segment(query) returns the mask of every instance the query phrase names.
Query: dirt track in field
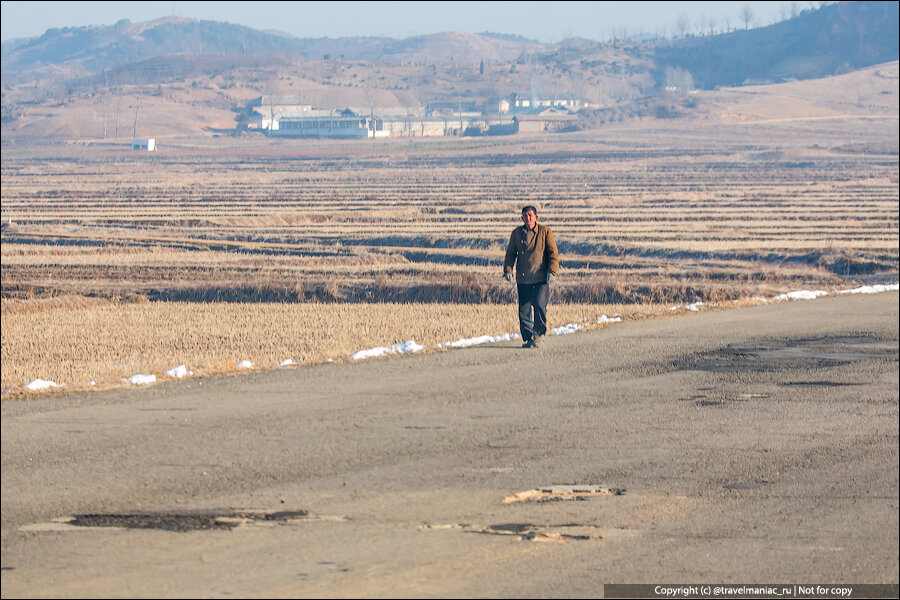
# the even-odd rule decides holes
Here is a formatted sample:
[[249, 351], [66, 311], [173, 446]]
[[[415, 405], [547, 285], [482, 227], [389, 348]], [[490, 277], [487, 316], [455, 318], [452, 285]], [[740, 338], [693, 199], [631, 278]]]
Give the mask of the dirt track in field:
[[400, 358], [193, 381], [156, 387], [2, 404], [2, 597], [151, 596], [343, 597], [474, 596], [599, 596], [604, 583], [795, 582], [898, 583], [898, 293], [827, 298], [637, 322], [551, 339], [537, 352], [510, 343]]

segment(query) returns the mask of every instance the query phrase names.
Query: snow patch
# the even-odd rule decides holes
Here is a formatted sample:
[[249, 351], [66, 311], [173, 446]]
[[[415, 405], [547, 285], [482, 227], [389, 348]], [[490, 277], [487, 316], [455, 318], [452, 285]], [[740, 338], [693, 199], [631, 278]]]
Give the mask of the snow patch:
[[486, 335], [437, 344], [437, 348], [459, 348], [475, 346], [486, 343], [510, 341], [522, 337], [518, 333], [508, 333], [498, 336], [494, 336]]
[[552, 335], [565, 335], [574, 333], [583, 328], [583, 326], [578, 324], [571, 323], [564, 326], [558, 327], [551, 330]]
[[135, 385], [145, 385], [155, 383], [157, 379], [155, 375], [149, 374], [135, 374], [130, 377], [122, 380], [126, 382]]
[[386, 354], [402, 354], [418, 352], [428, 348], [411, 340], [400, 344], [395, 344], [389, 347], [378, 347], [366, 350], [359, 351], [350, 356], [352, 360], [360, 360], [382, 356]]
[[685, 305], [678, 305], [674, 306], [669, 309], [671, 311], [676, 311], [681, 309], [690, 310], [688, 311], [698, 312], [703, 305], [704, 307], [704, 302], [698, 301], [691, 304]]
[[774, 300], [778, 301], [793, 300], [810, 300], [818, 298], [818, 297], [828, 295], [828, 292], [821, 290], [816, 290], [812, 291], [808, 290], [801, 290], [799, 291], [791, 292], [775, 296]]
[[[900, 284], [894, 283], [895, 284], [874, 285], [864, 286], [848, 290], [844, 290], [833, 292], [836, 294], [869, 294], [893, 291], [900, 291]], [[799, 299], [807, 300], [829, 295], [829, 292], [821, 290], [802, 290], [778, 295], [773, 298], [774, 301], [779, 301]]]
[[188, 371], [185, 365], [182, 364], [164, 372], [163, 375], [170, 377], [176, 378], [180, 379], [188, 375]]
[[[564, 326], [552, 329], [551, 331], [552, 335], [565, 335], [574, 333], [585, 328], [585, 325], [571, 323]], [[595, 322], [598, 324], [603, 324], [618, 323], [622, 321], [621, 316], [615, 314], [612, 318], [605, 315], [600, 315]]]
[[53, 388], [61, 386], [54, 381], [38, 379], [35, 379], [24, 386], [27, 390], [35, 391]]
[[244, 360], [237, 363], [236, 364], [236, 368], [246, 369], [251, 368], [252, 368], [253, 364], [250, 360]]
[[361, 350], [351, 355], [351, 359], [356, 360], [360, 360], [377, 357], [381, 356], [390, 352], [390, 348], [386, 347], [378, 347], [366, 350]]
[[893, 284], [889, 285], [877, 285], [865, 286], [849, 290], [837, 292], [839, 294], [868, 294], [892, 291], [900, 291], [900, 284]]
[[295, 362], [291, 359], [290, 358], [280, 362], [278, 366], [283, 368], [284, 367], [295, 365]]
[[407, 353], [412, 353], [422, 351], [427, 349], [426, 347], [415, 342], [411, 340], [401, 344], [395, 345], [391, 347], [392, 351], [398, 353], [402, 354]]

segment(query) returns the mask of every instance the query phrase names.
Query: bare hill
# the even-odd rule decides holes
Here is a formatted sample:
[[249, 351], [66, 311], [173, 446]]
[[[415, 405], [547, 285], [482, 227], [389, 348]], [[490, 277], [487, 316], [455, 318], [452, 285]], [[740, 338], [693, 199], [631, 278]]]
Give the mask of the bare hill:
[[[602, 44], [579, 38], [546, 45], [515, 35], [448, 32], [399, 40], [375, 37], [300, 39], [276, 32], [263, 32], [233, 24], [170, 18], [134, 24], [124, 20], [112, 26], [54, 29], [37, 38], [3, 42], [3, 145], [38, 140], [85, 140], [186, 135], [235, 128], [235, 115], [250, 99], [264, 95], [290, 95], [316, 107], [373, 106], [417, 111], [433, 100], [473, 99], [483, 104], [506, 96], [575, 97], [601, 109], [583, 112], [582, 128], [638, 119], [707, 118], [745, 119], [877, 114], [896, 106], [896, 68], [868, 70], [872, 65], [897, 62], [897, 2], [842, 2], [803, 12], [792, 19], [764, 28], [670, 41], [621, 41]], [[826, 77], [861, 69], [858, 84], [846, 85]], [[820, 83], [779, 88], [758, 85], [799, 79]], [[714, 88], [741, 86], [741, 91]]]
[[900, 70], [898, 60], [841, 75], [810, 80], [775, 84], [729, 88], [704, 93], [703, 98], [709, 107], [717, 107], [706, 112], [714, 118], [746, 121], [780, 119], [823, 119], [855, 116], [859, 117], [880, 115], [897, 117], [900, 106], [898, 91]]
[[[278, 33], [264, 32], [235, 24], [171, 17], [135, 24], [127, 20], [108, 26], [50, 29], [38, 38], [3, 42], [2, 77], [5, 84], [28, 81], [47, 75], [52, 67], [76, 76], [118, 71], [124, 66], [156, 58], [182, 54], [226, 56], [238, 61], [251, 57], [269, 57], [275, 60], [361, 60], [392, 63], [510, 61], [522, 54], [543, 47], [539, 43], [519, 37], [452, 32], [398, 39], [380, 37], [296, 38]], [[164, 71], [156, 81], [168, 80]]]
[[[14, 115], [3, 123], [3, 144], [54, 139], [92, 141], [119, 139], [128, 141], [134, 132], [138, 137], [165, 137], [214, 133], [235, 128], [236, 109], [261, 92], [257, 84], [248, 84], [240, 69], [234, 79], [231, 73], [164, 85], [127, 86], [122, 93], [83, 94], [64, 102], [18, 104]], [[596, 127], [608, 122], [638, 122], [679, 118], [721, 122], [747, 122], [777, 119], [815, 119], [874, 116], [896, 117], [900, 108], [898, 100], [898, 60], [846, 74], [813, 80], [697, 91], [687, 96], [669, 96], [618, 104], [602, 110], [598, 119], [591, 121], [586, 110], [584, 127]], [[411, 90], [324, 85], [312, 78], [278, 76], [278, 68], [253, 72], [267, 81], [281, 83], [284, 90], [294, 90], [317, 104], [365, 106], [374, 100], [379, 106], [411, 106], [418, 102]], [[406, 69], [381, 69], [391, 86], [399, 86]], [[342, 76], [348, 80], [363, 70], [361, 66], [348, 65]], [[672, 112], [658, 112], [660, 106], [671, 107]]]
[[[677, 67], [688, 71], [699, 88], [823, 77], [898, 59], [898, 2], [840, 2], [806, 10], [790, 19], [766, 27], [670, 40], [600, 43], [578, 37], [547, 45], [516, 35], [449, 32], [398, 39], [382, 37], [297, 38], [277, 32], [264, 32], [236, 24], [171, 17], [140, 23], [123, 20], [111, 26], [73, 27], [47, 30], [41, 37], [3, 42], [2, 80], [5, 85], [36, 80], [99, 77], [109, 84], [134, 83], [133, 71], [143, 72], [143, 83], [160, 83], [187, 76], [209, 75], [208, 57], [219, 56], [219, 62], [232, 61], [237, 66], [264, 59], [275, 63], [305, 61], [364, 61], [370, 64], [446, 66], [535, 62], [577, 75], [565, 92], [576, 93], [593, 85], [587, 72], [602, 64], [623, 76], [645, 74], [641, 89], [663, 85], [667, 68]], [[611, 50], [624, 50], [636, 67], [610, 56]], [[186, 71], [183, 56], [197, 57]], [[164, 64], [167, 60], [175, 63], [168, 69]], [[158, 68], [147, 69], [148, 60]]]
[[654, 58], [659, 70], [674, 66], [688, 70], [699, 87], [734, 86], [752, 82], [778, 82], [794, 79], [819, 78], [898, 59], [898, 43], [900, 15], [897, 2], [861, 2], [838, 2], [763, 28], [732, 32], [724, 35], [688, 38], [657, 45], [654, 51]]

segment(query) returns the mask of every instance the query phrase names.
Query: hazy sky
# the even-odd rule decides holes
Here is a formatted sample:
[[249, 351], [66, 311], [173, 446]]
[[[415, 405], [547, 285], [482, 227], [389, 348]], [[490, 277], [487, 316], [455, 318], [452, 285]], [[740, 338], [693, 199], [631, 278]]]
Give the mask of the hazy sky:
[[138, 22], [174, 15], [204, 20], [224, 21], [263, 30], [276, 29], [299, 37], [384, 36], [398, 38], [447, 31], [513, 33], [544, 42], [554, 42], [573, 36], [604, 40], [616, 35], [640, 33], [674, 34], [680, 15], [707, 31], [711, 17], [719, 30], [729, 21], [732, 28], [743, 27], [742, 11], [748, 5], [757, 25], [766, 25], [811, 4], [807, 2], [520, 2], [136, 2], [46, 2], [2, 1], [2, 40], [38, 36], [50, 28], [91, 25], [110, 25], [122, 19]]

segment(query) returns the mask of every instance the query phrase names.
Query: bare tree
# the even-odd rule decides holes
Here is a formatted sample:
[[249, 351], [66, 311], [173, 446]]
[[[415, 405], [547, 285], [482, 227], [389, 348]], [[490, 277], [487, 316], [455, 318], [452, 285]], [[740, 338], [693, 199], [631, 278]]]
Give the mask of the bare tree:
[[740, 15], [741, 19], [744, 23], [745, 29], [749, 29], [749, 25], [753, 18], [753, 13], [751, 8], [749, 4], [744, 4], [741, 11]]
[[116, 109], [115, 132], [115, 138], [118, 139], [119, 135], [119, 128], [121, 105], [121, 89], [117, 90]]
[[688, 17], [685, 13], [681, 13], [677, 19], [676, 24], [676, 29], [678, 33], [679, 37], [685, 37], [690, 28], [690, 21]]
[[666, 87], [682, 95], [689, 93], [694, 87], [694, 81], [692, 76], [687, 70], [680, 67], [670, 67], [666, 68], [665, 83]]

